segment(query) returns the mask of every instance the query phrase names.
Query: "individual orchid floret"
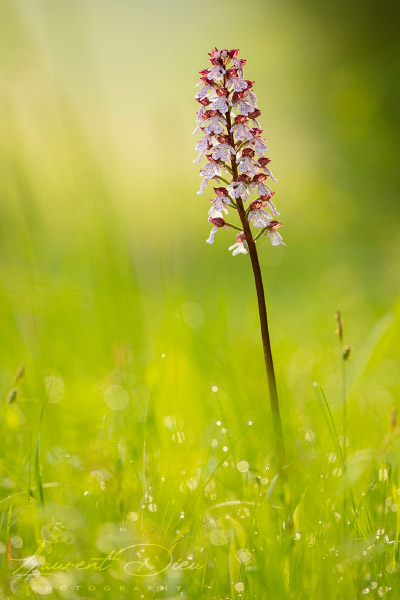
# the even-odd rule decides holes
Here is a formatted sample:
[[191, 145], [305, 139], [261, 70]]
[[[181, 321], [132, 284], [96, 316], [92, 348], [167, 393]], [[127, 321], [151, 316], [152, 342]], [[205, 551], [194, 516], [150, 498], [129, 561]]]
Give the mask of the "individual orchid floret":
[[247, 125], [248, 121], [248, 117], [244, 115], [237, 115], [234, 120], [234, 124], [231, 128], [231, 132], [235, 132], [235, 136], [236, 140], [243, 141], [249, 141], [253, 139], [253, 135], [251, 134], [250, 129]]
[[230, 194], [236, 199], [240, 198], [244, 201], [248, 200], [250, 187], [251, 179], [248, 174], [243, 174], [238, 176], [237, 181], [232, 182], [227, 188]]
[[276, 182], [278, 181], [273, 175], [269, 168], [267, 166], [271, 161], [271, 159], [266, 157], [262, 157], [258, 159], [257, 163], [261, 170], [269, 176], [272, 180]]
[[202, 120], [203, 115], [206, 110], [208, 110], [208, 107], [210, 103], [210, 101], [208, 97], [203, 97], [205, 98], [200, 98], [196, 100], [201, 104], [201, 106], [197, 114], [197, 121], [199, 124]]
[[252, 222], [253, 226], [257, 228], [261, 228], [269, 226], [272, 220], [272, 216], [265, 211], [263, 202], [258, 200], [259, 201], [254, 201], [249, 205], [250, 210], [248, 218], [250, 222]]
[[200, 172], [200, 176], [203, 176], [204, 178], [199, 191], [198, 194], [202, 194], [204, 190], [207, 185], [209, 180], [217, 178], [221, 175], [221, 166], [220, 161], [213, 159], [212, 154], [207, 154], [206, 156], [209, 161], [209, 163], [203, 166]]
[[217, 176], [221, 175], [221, 168], [219, 159], [214, 159], [211, 154], [206, 154], [207, 160], [208, 158], [209, 163], [203, 166], [199, 174], [207, 179], [211, 179]]
[[262, 130], [258, 128], [251, 128], [250, 131], [252, 138], [250, 142], [253, 145], [256, 152], [261, 157], [264, 153], [268, 151], [268, 148], [264, 140], [260, 137], [262, 132]]
[[264, 234], [264, 235], [268, 234], [269, 237], [272, 245], [275, 246], [282, 244], [280, 245], [286, 245], [283, 241], [282, 237], [278, 231], [277, 230], [282, 224], [276, 220], [272, 220], [266, 230]]
[[264, 173], [257, 173], [259, 174], [254, 175], [251, 185], [252, 188], [256, 188], [259, 195], [262, 196], [272, 192], [271, 188], [268, 186], [264, 184], [268, 176]]
[[213, 244], [215, 236], [219, 228], [225, 227], [228, 231], [229, 230], [229, 226], [225, 223], [225, 221], [222, 216], [213, 217], [209, 218], [209, 222], [211, 222], [214, 226], [211, 231], [209, 236], [206, 241], [209, 244]]
[[235, 150], [233, 148], [230, 144], [230, 140], [228, 135], [220, 135], [216, 137], [218, 144], [213, 151], [212, 156], [215, 160], [219, 159], [225, 162], [235, 154]]
[[215, 193], [217, 194], [215, 198], [211, 199], [212, 206], [208, 213], [211, 218], [214, 218], [222, 215], [222, 213], [228, 214], [227, 206], [231, 204], [226, 188], [220, 187], [218, 188], [214, 188]]
[[257, 107], [253, 112], [248, 114], [249, 120], [250, 118], [253, 122], [254, 126], [258, 128], [259, 129], [261, 129], [258, 120], [257, 122], [257, 118], [261, 115], [261, 112]]
[[238, 68], [232, 68], [228, 69], [226, 73], [228, 82], [228, 87], [235, 92], [239, 92], [243, 91], [248, 87], [248, 83], [239, 76]]
[[200, 152], [199, 156], [192, 162], [197, 163], [201, 161], [205, 153], [209, 151], [213, 148], [212, 140], [212, 136], [207, 135], [199, 141], [195, 149]]
[[227, 112], [231, 105], [231, 101], [228, 97], [228, 92], [225, 88], [221, 88], [215, 91], [218, 98], [210, 105], [210, 109], [218, 111], [223, 114]]
[[244, 148], [241, 152], [241, 154], [237, 157], [236, 161], [239, 166], [239, 172], [243, 173], [252, 174], [254, 175], [258, 173], [258, 168], [254, 160], [255, 152], [250, 148]]
[[208, 79], [208, 77], [207, 76], [203, 76], [200, 81], [195, 88], [203, 83], [204, 84], [203, 86], [195, 96], [196, 100], [204, 98], [210, 93], [211, 93], [215, 90], [217, 85], [212, 79]]
[[244, 59], [237, 58], [237, 54], [236, 56], [232, 57], [232, 62], [233, 66], [237, 69], [239, 76], [243, 77], [243, 68], [246, 63], [246, 60]]
[[218, 110], [209, 110], [205, 111], [202, 117], [203, 124], [204, 128], [204, 133], [209, 135], [214, 134], [222, 134], [224, 130], [224, 126], [223, 128], [224, 120]]
[[274, 194], [274, 192], [273, 192], [263, 196], [260, 196], [260, 200], [263, 202], [267, 203], [269, 211], [275, 216], [280, 216], [280, 215], [271, 199]]
[[255, 107], [254, 100], [250, 97], [250, 93], [246, 91], [242, 92], [234, 92], [232, 98], [232, 102], [234, 109], [239, 108], [241, 114], [246, 115], [246, 116], [250, 113], [254, 111]]
[[208, 75], [208, 78], [216, 82], [218, 82], [222, 80], [225, 73], [225, 70], [223, 66], [223, 62], [221, 58], [217, 59], [216, 58], [211, 61], [214, 66], [210, 71]]
[[229, 247], [228, 251], [233, 251], [232, 255], [235, 256], [240, 253], [245, 254], [249, 253], [248, 252], [248, 251], [245, 247], [246, 238], [244, 232], [240, 232], [236, 237], [236, 243]]

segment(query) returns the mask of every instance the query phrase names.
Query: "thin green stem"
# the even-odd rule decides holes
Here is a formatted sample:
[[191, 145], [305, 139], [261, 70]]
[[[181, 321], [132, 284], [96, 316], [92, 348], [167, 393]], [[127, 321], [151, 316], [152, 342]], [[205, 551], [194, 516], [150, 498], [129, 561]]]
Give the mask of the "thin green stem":
[[234, 200], [233, 201], [231, 197], [229, 197], [231, 205], [236, 209], [237, 209], [237, 205]]
[[225, 163], [223, 165], [225, 169], [227, 169], [230, 173], [231, 174], [232, 174], [232, 170], [230, 166]]
[[[327, 410], [334, 434], [340, 456], [343, 468], [344, 475], [347, 481], [348, 488], [350, 495], [352, 503], [354, 519], [357, 531], [357, 535], [359, 536], [359, 527], [358, 522], [357, 511], [351, 486], [346, 467], [345, 459], [342, 448], [336, 428], [335, 423], [327, 399], [323, 389], [320, 385], [314, 384], [320, 391], [321, 395], [323, 399]], [[346, 522], [346, 516], [347, 515], [343, 514], [343, 519], [344, 525]], [[344, 504], [344, 511], [346, 507]]]
[[265, 228], [262, 228], [258, 234], [254, 237], [254, 241], [257, 241], [261, 236], [267, 229], [267, 227], [263, 227]]
[[244, 141], [240, 144], [236, 150], [236, 152], [239, 152], [246, 143], [248, 143], [248, 141], [246, 140]]
[[242, 228], [238, 227], [237, 226], [230, 223], [226, 221], [225, 220], [225, 224], [231, 228], [232, 228], [241, 232], [242, 230]]

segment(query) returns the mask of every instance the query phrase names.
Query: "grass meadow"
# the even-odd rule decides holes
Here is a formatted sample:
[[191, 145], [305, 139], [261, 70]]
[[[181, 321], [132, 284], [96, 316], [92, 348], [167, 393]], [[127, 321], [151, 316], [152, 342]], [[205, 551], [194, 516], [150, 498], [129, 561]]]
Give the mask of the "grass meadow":
[[[188, 2], [147, 3], [94, 1], [0, 0], [0, 600], [50, 599], [321, 600], [400, 597], [400, 414], [400, 350], [398, 166], [395, 5], [379, 12], [370, 1], [325, 6], [315, 2], [233, 2], [228, 20], [224, 5]], [[286, 247], [271, 247], [267, 239], [258, 245], [264, 278], [287, 455], [288, 484], [284, 487], [275, 466], [273, 434], [254, 287], [248, 256], [230, 256], [231, 235], [220, 231], [213, 246], [207, 246], [209, 195], [196, 196], [199, 181], [194, 149], [195, 104], [193, 88], [213, 46], [240, 47], [257, 94], [274, 173], [279, 180], [275, 187]], [[345, 345], [352, 346], [348, 360], [343, 361], [335, 314], [342, 311]]]

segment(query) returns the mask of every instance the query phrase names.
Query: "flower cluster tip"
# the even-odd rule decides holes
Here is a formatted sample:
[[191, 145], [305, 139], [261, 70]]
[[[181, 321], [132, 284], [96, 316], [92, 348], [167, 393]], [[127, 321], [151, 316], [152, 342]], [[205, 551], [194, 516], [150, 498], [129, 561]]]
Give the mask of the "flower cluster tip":
[[[210, 181], [216, 182], [218, 187], [214, 187], [215, 197], [211, 199], [211, 207], [209, 211], [209, 221], [213, 226], [206, 243], [212, 244], [217, 231], [222, 227], [228, 230], [232, 227], [240, 231], [236, 237], [236, 243], [229, 247], [234, 256], [240, 253], [247, 254], [246, 234], [242, 230], [244, 218], [256, 228], [262, 228], [254, 239], [267, 234], [273, 246], [284, 244], [278, 229], [282, 224], [274, 218], [280, 215], [271, 199], [274, 192], [268, 184], [268, 180], [277, 181], [269, 168], [270, 158], [263, 156], [268, 150], [258, 118], [262, 114], [257, 105], [257, 99], [253, 91], [254, 82], [244, 78], [244, 68], [246, 60], [239, 58], [237, 49], [228, 50], [215, 48], [209, 53], [211, 66], [200, 71], [200, 82], [196, 87], [201, 86], [195, 97], [200, 106], [197, 115], [197, 126], [193, 134], [202, 132], [203, 136], [196, 146], [199, 155], [194, 162], [201, 162], [205, 156], [207, 162], [200, 168], [200, 175], [203, 179], [198, 194], [202, 194]], [[226, 222], [224, 216], [228, 215], [228, 207], [239, 213], [241, 228]], [[255, 191], [258, 197], [249, 204], [247, 210], [243, 205]]]

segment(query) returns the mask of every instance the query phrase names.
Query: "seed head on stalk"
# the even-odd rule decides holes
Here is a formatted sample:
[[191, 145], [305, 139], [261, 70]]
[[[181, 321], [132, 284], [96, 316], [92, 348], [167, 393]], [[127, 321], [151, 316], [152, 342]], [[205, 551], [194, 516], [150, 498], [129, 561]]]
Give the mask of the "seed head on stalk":
[[[268, 235], [273, 246], [285, 245], [278, 230], [282, 224], [276, 219], [279, 214], [272, 200], [274, 192], [268, 184], [270, 180], [276, 181], [269, 168], [270, 159], [263, 155], [268, 151], [258, 119], [261, 115], [253, 89], [254, 81], [244, 79], [245, 60], [238, 57], [238, 49], [227, 50], [214, 48], [209, 55], [211, 66], [200, 71], [200, 88], [195, 97], [200, 106], [197, 115], [197, 126], [194, 133], [202, 132], [203, 136], [196, 146], [200, 156], [193, 162], [199, 162], [205, 157], [207, 161], [200, 169], [202, 179], [199, 194], [203, 193], [209, 182], [213, 182], [215, 195], [211, 200], [211, 207], [208, 214], [212, 228], [206, 243], [212, 244], [219, 229], [236, 230], [236, 241], [228, 248], [234, 254], [250, 254], [257, 295], [261, 333], [276, 443], [276, 452], [282, 478], [286, 481], [286, 460], [277, 389], [269, 333], [264, 290], [256, 243], [261, 235]], [[229, 211], [237, 212], [241, 224], [234, 224], [227, 220]], [[260, 229], [254, 237], [252, 228]], [[245, 206], [252, 195], [252, 200]]]

